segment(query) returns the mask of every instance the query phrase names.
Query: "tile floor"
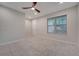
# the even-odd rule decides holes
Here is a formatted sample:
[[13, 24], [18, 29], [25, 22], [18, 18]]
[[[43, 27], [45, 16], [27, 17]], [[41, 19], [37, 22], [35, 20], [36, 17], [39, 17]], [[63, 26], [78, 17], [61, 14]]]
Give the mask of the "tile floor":
[[0, 56], [75, 56], [79, 55], [79, 52], [78, 54], [79, 50], [78, 52], [79, 48], [78, 46], [73, 44], [69, 44], [62, 42], [57, 41], [45, 38], [32, 36], [33, 37], [27, 37], [29, 38], [22, 39], [14, 43], [9, 44], [0, 46]]

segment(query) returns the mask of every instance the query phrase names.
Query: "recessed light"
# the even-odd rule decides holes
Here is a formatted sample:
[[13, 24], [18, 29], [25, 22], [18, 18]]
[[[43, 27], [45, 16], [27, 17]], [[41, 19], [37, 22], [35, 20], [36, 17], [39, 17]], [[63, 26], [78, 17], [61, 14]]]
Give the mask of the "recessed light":
[[30, 9], [35, 10], [35, 8], [33, 7]]

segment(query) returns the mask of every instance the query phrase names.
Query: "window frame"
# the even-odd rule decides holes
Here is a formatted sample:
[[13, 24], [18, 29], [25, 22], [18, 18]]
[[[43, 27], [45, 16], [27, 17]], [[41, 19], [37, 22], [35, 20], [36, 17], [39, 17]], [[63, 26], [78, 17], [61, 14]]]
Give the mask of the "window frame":
[[[48, 26], [52, 26], [53, 25], [48, 25], [49, 18], [50, 19], [51, 19], [55, 18], [55, 26], [54, 24], [56, 30], [56, 17], [57, 18], [61, 17], [66, 16], [66, 19], [67, 17], [67, 15], [60, 15], [62, 16], [58, 16], [47, 18], [47, 33], [53, 33], [55, 32], [49, 32], [48, 30]], [[67, 19], [66, 20], [66, 30], [65, 34], [67, 34]], [[58, 34], [58, 33], [54, 33], [56, 34]], [[63, 34], [63, 33], [62, 32], [62, 34]]]

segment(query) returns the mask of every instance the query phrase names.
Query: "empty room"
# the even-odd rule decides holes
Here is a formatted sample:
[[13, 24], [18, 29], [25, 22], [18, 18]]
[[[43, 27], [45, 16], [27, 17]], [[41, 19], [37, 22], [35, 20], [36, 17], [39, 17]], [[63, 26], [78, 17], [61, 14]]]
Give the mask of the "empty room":
[[79, 2], [0, 2], [0, 56], [79, 56]]

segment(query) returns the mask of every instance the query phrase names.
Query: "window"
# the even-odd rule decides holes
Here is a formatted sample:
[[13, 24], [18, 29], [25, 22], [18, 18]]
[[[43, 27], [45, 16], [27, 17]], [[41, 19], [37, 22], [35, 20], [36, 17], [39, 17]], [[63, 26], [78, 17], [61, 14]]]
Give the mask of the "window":
[[64, 16], [60, 16], [52, 18], [48, 18], [48, 32], [51, 33], [66, 33], [67, 31], [67, 16], [65, 14]]

